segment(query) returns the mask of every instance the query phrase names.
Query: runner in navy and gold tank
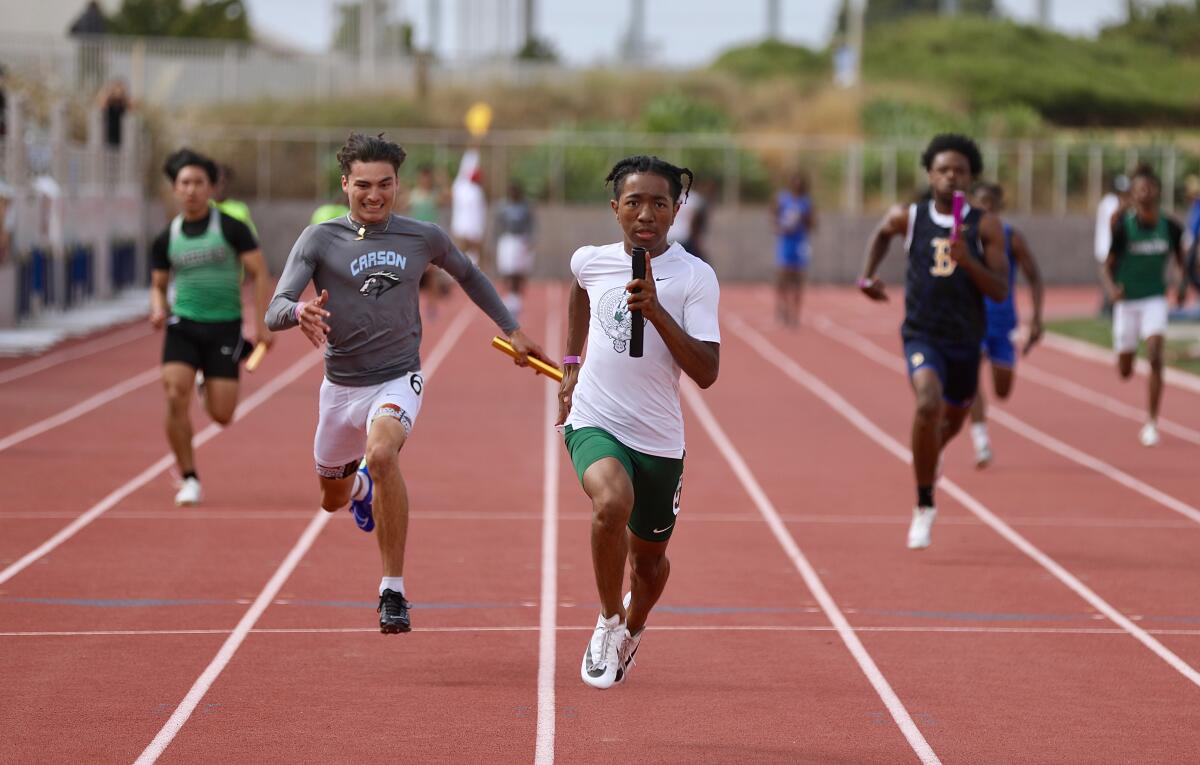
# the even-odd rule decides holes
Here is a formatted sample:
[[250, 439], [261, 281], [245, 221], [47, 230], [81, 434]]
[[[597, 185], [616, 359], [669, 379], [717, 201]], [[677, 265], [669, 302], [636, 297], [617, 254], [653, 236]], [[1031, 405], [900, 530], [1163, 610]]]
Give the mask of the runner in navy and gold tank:
[[[1024, 273], [1032, 293], [1033, 313], [1022, 355], [1027, 355], [1043, 334], [1042, 317], [1044, 289], [1039, 269], [1025, 237], [1007, 223], [1003, 221], [1004, 245], [1008, 268], [1009, 293], [1005, 301], [994, 301], [985, 297], [986, 330], [982, 350], [990, 364], [994, 393], [997, 399], [1006, 400], [1011, 393], [1015, 377], [1017, 355], [1012, 336], [1018, 325], [1015, 292], [1016, 273], [1018, 269]], [[971, 407], [971, 434], [976, 456], [976, 467], [985, 468], [992, 460], [992, 450], [986, 424], [986, 397], [980, 389]], [[973, 205], [997, 217], [1003, 208], [1003, 188], [997, 184], [982, 182], [975, 187]]]
[[1132, 176], [1130, 193], [1135, 207], [1116, 218], [1113, 225], [1111, 249], [1101, 274], [1105, 287], [1113, 303], [1113, 338], [1121, 377], [1126, 380], [1131, 374], [1140, 338], [1147, 341], [1147, 359], [1150, 363], [1148, 417], [1138, 438], [1145, 447], [1155, 446], [1159, 440], [1157, 421], [1163, 385], [1163, 343], [1168, 317], [1166, 272], [1170, 260], [1174, 260], [1180, 271], [1177, 299], [1180, 308], [1185, 304], [1188, 281], [1185, 275], [1181, 225], [1160, 210], [1161, 183], [1151, 168], [1142, 165]]
[[919, 549], [929, 546], [931, 525], [936, 515], [933, 490], [941, 450], [960, 429], [976, 392], [981, 343], [985, 330], [983, 296], [1003, 301], [1008, 295], [1007, 265], [1004, 252], [1003, 232], [997, 218], [970, 206], [964, 208], [961, 229], [953, 232], [952, 206], [955, 192], [966, 192], [983, 167], [978, 146], [968, 137], [946, 134], [934, 137], [922, 156], [931, 193], [913, 206], [893, 206], [874, 231], [869, 244], [865, 267], [859, 282], [860, 290], [874, 301], [887, 301], [887, 294], [876, 273], [894, 237], [905, 236], [908, 259], [906, 282], [906, 314], [901, 333], [916, 405], [912, 434], [912, 452], [918, 499], [908, 537], [908, 548]]
[[[223, 426], [231, 421], [238, 399], [238, 363], [251, 347], [242, 337], [241, 285], [244, 270], [255, 284], [257, 341], [270, 345], [272, 337], [262, 317], [270, 297], [269, 275], [255, 236], [246, 224], [218, 210], [211, 202], [218, 171], [214, 161], [185, 148], [169, 156], [164, 167], [180, 211], [168, 228], [154, 240], [151, 255], [151, 323], [157, 328], [166, 327], [163, 355], [162, 377], [168, 402], [167, 434], [183, 479], [175, 500], [180, 505], [194, 505], [200, 500], [200, 486], [195, 469], [189, 408], [197, 372], [203, 372], [205, 407], [212, 420]], [[174, 302], [168, 306], [167, 287], [173, 273], [175, 290]]]

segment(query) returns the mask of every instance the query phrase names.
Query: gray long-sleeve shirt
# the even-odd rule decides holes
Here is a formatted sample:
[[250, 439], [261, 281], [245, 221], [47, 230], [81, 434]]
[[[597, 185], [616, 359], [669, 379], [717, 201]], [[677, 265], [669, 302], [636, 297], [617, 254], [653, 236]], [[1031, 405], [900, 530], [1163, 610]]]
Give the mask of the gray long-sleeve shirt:
[[519, 327], [486, 276], [454, 246], [447, 234], [435, 225], [392, 214], [388, 223], [368, 226], [364, 238], [358, 239], [358, 227], [345, 216], [306, 228], [293, 246], [266, 315], [267, 327], [276, 331], [299, 325], [294, 315], [299, 296], [310, 282], [329, 293], [327, 323], [330, 327], [325, 354], [325, 376], [335, 384], [360, 387], [389, 381], [420, 368], [419, 349], [422, 333], [419, 309], [419, 281], [427, 265], [431, 263], [449, 272], [473, 301], [507, 334]]

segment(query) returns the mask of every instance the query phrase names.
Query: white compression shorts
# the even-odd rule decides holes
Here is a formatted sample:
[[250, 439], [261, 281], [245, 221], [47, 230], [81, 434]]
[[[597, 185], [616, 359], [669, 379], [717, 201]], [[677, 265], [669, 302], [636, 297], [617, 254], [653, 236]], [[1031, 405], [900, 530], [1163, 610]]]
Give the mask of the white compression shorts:
[[1168, 322], [1168, 303], [1165, 296], [1156, 296], [1142, 299], [1117, 301], [1113, 306], [1113, 334], [1114, 350], [1118, 353], [1131, 353], [1137, 350], [1139, 341], [1154, 336], [1165, 335]]
[[370, 426], [377, 417], [390, 417], [398, 420], [410, 434], [422, 405], [424, 381], [421, 373], [417, 371], [377, 385], [358, 387], [339, 385], [323, 379], [319, 397], [319, 418], [314, 441], [314, 457], [319, 475], [332, 478], [343, 477], [345, 466], [364, 457], [367, 437]]

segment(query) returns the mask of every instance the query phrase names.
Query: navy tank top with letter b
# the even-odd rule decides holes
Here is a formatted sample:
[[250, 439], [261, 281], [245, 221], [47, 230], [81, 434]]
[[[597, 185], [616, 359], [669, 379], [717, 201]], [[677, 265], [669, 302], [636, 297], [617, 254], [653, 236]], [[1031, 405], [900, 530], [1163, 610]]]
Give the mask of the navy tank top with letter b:
[[[951, 258], [949, 238], [953, 221], [951, 216], [938, 213], [931, 199], [910, 206], [907, 245], [908, 262], [906, 279], [905, 318], [902, 328], [903, 339], [926, 339], [942, 345], [977, 348], [981, 343], [986, 327], [984, 296], [967, 273]], [[983, 211], [967, 206], [964, 212], [961, 232], [971, 256], [983, 262], [983, 249], [979, 239], [979, 225]]]

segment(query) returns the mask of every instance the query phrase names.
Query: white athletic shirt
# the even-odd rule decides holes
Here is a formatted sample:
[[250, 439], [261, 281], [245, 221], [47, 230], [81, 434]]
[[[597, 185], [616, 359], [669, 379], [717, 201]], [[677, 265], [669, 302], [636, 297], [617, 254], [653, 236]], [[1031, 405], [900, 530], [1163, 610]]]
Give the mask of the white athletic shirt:
[[[628, 348], [632, 322], [626, 304], [625, 286], [631, 278], [631, 259], [622, 242], [608, 245], [582, 247], [573, 254], [570, 267], [580, 286], [588, 292], [591, 311], [586, 355], [574, 393], [572, 409], [566, 423], [575, 428], [591, 426], [601, 428], [632, 449], [655, 456], [681, 458], [684, 451], [684, 432], [679, 393], [680, 368], [651, 322], [645, 321], [643, 358], [630, 358]], [[676, 243], [651, 261], [659, 302], [689, 336], [699, 341], [720, 342], [718, 318], [719, 284], [712, 268]]]
[[480, 164], [479, 150], [469, 149], [464, 153], [458, 173], [452, 185], [451, 196], [451, 234], [456, 237], [479, 241], [484, 239], [487, 217], [487, 202], [482, 186], [471, 179]]

